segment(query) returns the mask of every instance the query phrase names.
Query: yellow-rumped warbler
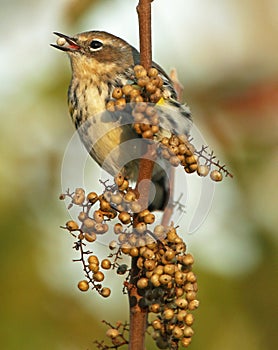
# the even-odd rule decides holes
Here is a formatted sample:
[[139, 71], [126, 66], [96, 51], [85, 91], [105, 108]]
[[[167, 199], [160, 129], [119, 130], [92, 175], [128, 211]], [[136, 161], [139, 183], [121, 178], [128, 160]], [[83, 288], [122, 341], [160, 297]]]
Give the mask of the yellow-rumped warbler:
[[[106, 111], [106, 104], [111, 99], [114, 87], [122, 87], [127, 84], [134, 84], [134, 66], [140, 64], [140, 55], [136, 49], [120, 38], [102, 31], [89, 31], [71, 37], [55, 32], [58, 36], [57, 45], [53, 44], [52, 46], [66, 52], [70, 58], [72, 70], [72, 77], [68, 92], [68, 99], [70, 114], [82, 141], [90, 154], [99, 165], [114, 176], [122, 169], [131, 180], [135, 180], [138, 172], [138, 160], [143, 154], [140, 135], [133, 130], [131, 117], [123, 110], [120, 117]], [[157, 69], [162, 82], [161, 90], [164, 103], [161, 108], [159, 130], [177, 134], [188, 134], [191, 123], [189, 107], [181, 104], [177, 101], [177, 96], [171, 81], [165, 72], [157, 64], [153, 63], [153, 67]], [[168, 194], [167, 176], [165, 170], [170, 167], [163, 161], [155, 165], [152, 179], [156, 190], [155, 201], [151, 204], [152, 209], [162, 209], [166, 203]], [[160, 137], [158, 132], [156, 139]]]

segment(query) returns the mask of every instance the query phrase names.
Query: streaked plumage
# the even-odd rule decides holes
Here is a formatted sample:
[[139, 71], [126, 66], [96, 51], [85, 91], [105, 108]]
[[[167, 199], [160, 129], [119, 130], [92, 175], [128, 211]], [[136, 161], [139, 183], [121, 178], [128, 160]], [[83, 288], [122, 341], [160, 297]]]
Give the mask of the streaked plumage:
[[[132, 129], [132, 120], [130, 114], [126, 112], [121, 112], [121, 116], [105, 112], [107, 102], [111, 97], [113, 89], [134, 81], [134, 74], [133, 67], [139, 63], [139, 55], [138, 51], [122, 39], [108, 33], [100, 31], [91, 31], [78, 34], [72, 38], [59, 33], [54, 33], [65, 40], [63, 46], [57, 45], [53, 46], [66, 52], [70, 58], [72, 70], [72, 77], [68, 92], [68, 100], [71, 117], [87, 150], [99, 165], [113, 175], [117, 173], [124, 167], [126, 175], [136, 181], [138, 163], [137, 159], [143, 155], [141, 137]], [[160, 114], [160, 127], [161, 131], [157, 138], [165, 133], [187, 134], [191, 125], [189, 108], [177, 101], [176, 93], [168, 76], [157, 64], [153, 63], [163, 81], [162, 91], [165, 103]], [[153, 208], [160, 209], [164, 207], [167, 196], [167, 176], [157, 164], [154, 169], [153, 179], [157, 192]], [[163, 169], [166, 160], [158, 160]], [[169, 168], [168, 164], [165, 168]]]

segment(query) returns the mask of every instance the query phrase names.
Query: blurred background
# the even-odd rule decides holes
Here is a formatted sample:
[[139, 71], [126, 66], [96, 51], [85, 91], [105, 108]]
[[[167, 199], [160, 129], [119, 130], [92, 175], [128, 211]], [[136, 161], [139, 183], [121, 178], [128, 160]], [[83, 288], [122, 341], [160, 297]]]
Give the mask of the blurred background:
[[[224, 350], [272, 350], [278, 348], [277, 333], [277, 235], [278, 219], [277, 210], [278, 134], [278, 0], [177, 0], [170, 3], [166, 0], [154, 0], [153, 5], [153, 58], [167, 71], [175, 67], [184, 86], [184, 97], [191, 107], [195, 123], [210, 146], [235, 176], [232, 180], [228, 178], [216, 185], [214, 199], [208, 216], [199, 229], [191, 234], [186, 233], [189, 217], [185, 214], [180, 223], [180, 230], [196, 260], [195, 270], [198, 275], [200, 307], [195, 313], [195, 335], [190, 349]], [[117, 0], [63, 0], [58, 2], [53, 0], [1, 0], [0, 101], [1, 124], [0, 133], [1, 163], [0, 168], [1, 262], [1, 348], [8, 350], [52, 349], [56, 350], [95, 349], [94, 339], [104, 339], [105, 328], [101, 323], [102, 318], [111, 322], [128, 319], [126, 297], [121, 295], [121, 282], [110, 279], [108, 284], [113, 285], [113, 297], [104, 300], [90, 292], [83, 294], [76, 289], [77, 282], [83, 278], [81, 266], [71, 261], [76, 255], [72, 248], [72, 239], [58, 227], [70, 218], [65, 206], [58, 198], [61, 188], [61, 166], [66, 148], [74, 131], [68, 115], [66, 100], [70, 73], [69, 62], [65, 56], [48, 45], [57, 39], [51, 33], [57, 30], [71, 35], [90, 29], [106, 30], [123, 38], [138, 48], [137, 16], [135, 9], [137, 1]], [[154, 349], [151, 340], [147, 348]]]

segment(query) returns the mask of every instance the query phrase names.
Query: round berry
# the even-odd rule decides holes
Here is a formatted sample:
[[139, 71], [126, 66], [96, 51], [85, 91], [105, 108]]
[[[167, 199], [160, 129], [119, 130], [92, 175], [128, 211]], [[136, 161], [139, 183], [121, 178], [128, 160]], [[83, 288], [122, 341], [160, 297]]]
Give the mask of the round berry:
[[78, 230], [79, 226], [78, 225], [75, 221], [71, 220], [66, 223], [66, 228], [70, 231], [74, 231]]
[[106, 335], [108, 337], [112, 339], [116, 338], [119, 334], [119, 331], [117, 329], [111, 328], [107, 330]]
[[93, 204], [96, 203], [99, 197], [98, 197], [97, 193], [93, 192], [90, 192], [87, 196], [87, 200], [91, 203]]
[[174, 338], [178, 339], [182, 338], [184, 334], [182, 329], [178, 326], [175, 326], [172, 331], [172, 334]]
[[87, 233], [86, 231], [85, 236], [85, 240], [87, 240], [89, 242], [94, 242], [96, 239], [96, 234], [92, 232], [91, 233]]
[[121, 88], [120, 87], [116, 87], [113, 91], [112, 93], [112, 97], [116, 99], [118, 99], [122, 97], [123, 93]]
[[165, 311], [164, 309], [163, 315], [163, 319], [168, 320], [169, 320], [173, 319], [174, 315], [174, 310], [172, 309], [166, 309]]
[[131, 222], [131, 218], [130, 214], [124, 211], [122, 211], [118, 216], [119, 220], [124, 224], [129, 224]]
[[108, 269], [107, 270], [111, 268], [111, 263], [109, 259], [103, 259], [101, 263], [101, 267], [104, 269]]
[[210, 176], [213, 181], [217, 182], [222, 181], [223, 176], [222, 175], [218, 170], [213, 170], [212, 172], [211, 170]]
[[143, 289], [147, 287], [148, 285], [148, 279], [146, 278], [140, 278], [137, 282], [137, 286], [139, 289]]
[[85, 280], [83, 280], [79, 282], [78, 285], [79, 290], [83, 292], [87, 291], [89, 288], [89, 283]]
[[209, 167], [206, 165], [198, 165], [197, 171], [198, 175], [204, 177], [208, 175], [209, 171]]
[[87, 260], [89, 264], [95, 264], [99, 265], [99, 260], [97, 256], [95, 255], [90, 255]]
[[106, 287], [103, 287], [100, 292], [100, 293], [104, 298], [105, 296], [105, 298], [110, 296], [111, 292], [110, 288]]
[[100, 271], [97, 272], [93, 274], [93, 279], [98, 282], [100, 282], [104, 280], [104, 274]]

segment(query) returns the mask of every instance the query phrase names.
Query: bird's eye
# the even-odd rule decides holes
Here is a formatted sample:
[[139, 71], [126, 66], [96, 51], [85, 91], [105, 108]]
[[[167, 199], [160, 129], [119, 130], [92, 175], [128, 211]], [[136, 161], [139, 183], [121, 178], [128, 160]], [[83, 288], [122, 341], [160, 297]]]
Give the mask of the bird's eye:
[[97, 40], [93, 40], [90, 44], [90, 48], [93, 52], [94, 51], [98, 50], [102, 48], [103, 44], [101, 41]]

